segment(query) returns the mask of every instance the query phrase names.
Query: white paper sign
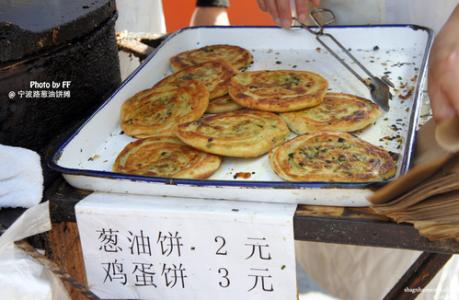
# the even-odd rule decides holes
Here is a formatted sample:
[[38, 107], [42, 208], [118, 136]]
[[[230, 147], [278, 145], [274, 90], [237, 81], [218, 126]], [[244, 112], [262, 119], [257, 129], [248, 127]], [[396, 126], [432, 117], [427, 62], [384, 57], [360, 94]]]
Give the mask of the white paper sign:
[[293, 216], [296, 206], [287, 204], [273, 204], [193, 199], [185, 199], [94, 193], [78, 203], [75, 209], [84, 258], [88, 283], [91, 290], [101, 298], [122, 299], [197, 299], [202, 300], [213, 299], [296, 299], [296, 285], [293, 228]]

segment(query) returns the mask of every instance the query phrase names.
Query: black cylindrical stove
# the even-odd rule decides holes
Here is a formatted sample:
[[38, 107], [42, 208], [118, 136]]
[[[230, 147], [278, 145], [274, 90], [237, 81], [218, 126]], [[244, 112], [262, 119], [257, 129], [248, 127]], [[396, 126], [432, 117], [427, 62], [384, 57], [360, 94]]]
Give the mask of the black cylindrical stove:
[[117, 15], [115, 0], [20, 0], [1, 0], [0, 5], [0, 144], [25, 147], [42, 153], [54, 137], [80, 121], [98, 106], [120, 84], [120, 73], [114, 26]]

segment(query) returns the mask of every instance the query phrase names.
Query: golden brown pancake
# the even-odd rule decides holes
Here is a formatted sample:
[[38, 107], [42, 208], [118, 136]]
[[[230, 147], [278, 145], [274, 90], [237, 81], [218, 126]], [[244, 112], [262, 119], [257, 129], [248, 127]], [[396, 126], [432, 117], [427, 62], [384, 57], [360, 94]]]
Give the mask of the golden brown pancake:
[[175, 133], [176, 129], [179, 124], [199, 119], [204, 113], [207, 108], [209, 99], [209, 94], [205, 86], [197, 81], [191, 80], [180, 86], [168, 85], [164, 85], [159, 88], [154, 87], [140, 92], [130, 98], [122, 105], [121, 112], [121, 128], [127, 134], [134, 137], [143, 138], [152, 136], [171, 135]]
[[271, 166], [275, 173], [285, 180], [290, 181], [323, 182], [370, 182], [381, 181], [394, 176], [396, 172], [396, 165], [391, 156], [388, 152], [381, 148], [368, 143], [348, 133], [326, 132], [319, 132], [299, 136], [272, 150], [269, 157]]
[[222, 59], [226, 61], [236, 70], [240, 71], [245, 69], [253, 62], [253, 58], [250, 52], [243, 48], [237, 46], [227, 45], [210, 45], [197, 49], [183, 52], [171, 58], [170, 61], [173, 70], [178, 71], [187, 67], [216, 59]]
[[351, 132], [360, 130], [375, 122], [382, 112], [377, 105], [369, 100], [352, 95], [340, 93], [327, 93], [324, 98], [323, 102], [317, 106], [299, 111], [282, 113], [280, 115], [286, 122], [291, 130], [297, 134], [301, 134], [322, 131], [328, 131]]
[[256, 157], [266, 153], [274, 147], [280, 144], [285, 140], [289, 133], [288, 127], [282, 119], [275, 114], [267, 112], [243, 110], [233, 112], [223, 113], [207, 116], [197, 121], [180, 125], [177, 132], [177, 136], [185, 143], [193, 147], [203, 151], [224, 156], [239, 157]]
[[232, 99], [228, 94], [214, 99], [213, 99], [209, 102], [208, 109], [207, 107], [206, 113], [219, 113], [235, 111], [241, 109], [241, 106], [232, 100]]
[[242, 106], [253, 109], [276, 112], [284, 112], [300, 110], [306, 108], [315, 106], [321, 103], [327, 90], [328, 84], [326, 80], [318, 74], [305, 71], [281, 70], [267, 70], [263, 71], [244, 72], [236, 74], [231, 80], [229, 89], [229, 93], [233, 100]]
[[188, 67], [176, 73], [169, 75], [156, 84], [155, 87], [160, 87], [164, 85], [171, 85], [182, 84], [189, 80], [195, 80], [201, 82], [208, 89], [210, 100], [224, 95], [228, 93], [228, 88], [230, 79], [235, 73], [230, 65], [223, 60], [213, 60], [215, 61], [206, 62]]
[[209, 154], [192, 148], [184, 144], [175, 137], [169, 136], [155, 137], [134, 141], [127, 145], [118, 156], [113, 166], [113, 171], [123, 173], [134, 174], [146, 176], [199, 179], [206, 178], [212, 175], [219, 167], [221, 163], [221, 158], [215, 155]]

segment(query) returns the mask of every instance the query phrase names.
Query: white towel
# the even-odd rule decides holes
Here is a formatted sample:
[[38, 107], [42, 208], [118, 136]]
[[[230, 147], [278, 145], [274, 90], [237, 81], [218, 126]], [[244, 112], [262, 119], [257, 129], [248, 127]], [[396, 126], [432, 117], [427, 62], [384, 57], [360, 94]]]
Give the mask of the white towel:
[[22, 207], [29, 208], [39, 203], [42, 198], [43, 190], [43, 179], [42, 170], [40, 162], [40, 157], [36, 152], [23, 148], [0, 145], [0, 208], [5, 207]]

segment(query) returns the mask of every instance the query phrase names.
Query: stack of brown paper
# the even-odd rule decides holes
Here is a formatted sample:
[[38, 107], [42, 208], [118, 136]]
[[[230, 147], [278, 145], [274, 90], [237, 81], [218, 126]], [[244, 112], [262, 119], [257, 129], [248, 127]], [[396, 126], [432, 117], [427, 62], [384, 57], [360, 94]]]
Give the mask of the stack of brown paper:
[[419, 131], [414, 167], [405, 175], [387, 185], [371, 196], [369, 200], [373, 203], [373, 208], [377, 213], [382, 214], [400, 223], [403, 222], [412, 223], [419, 232], [431, 240], [450, 239], [455, 239], [459, 241], [459, 116], [436, 126], [433, 120], [425, 124]]

